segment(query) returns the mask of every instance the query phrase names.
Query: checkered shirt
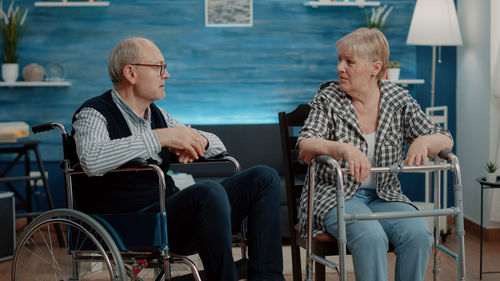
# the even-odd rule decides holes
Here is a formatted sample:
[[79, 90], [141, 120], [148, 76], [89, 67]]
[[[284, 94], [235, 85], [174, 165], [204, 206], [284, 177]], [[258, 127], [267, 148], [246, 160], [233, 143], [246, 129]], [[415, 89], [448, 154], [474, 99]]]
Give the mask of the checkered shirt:
[[[422, 111], [416, 100], [412, 98], [406, 89], [402, 88], [391, 82], [384, 80], [379, 82], [381, 93], [380, 108], [378, 126], [376, 133], [375, 160], [377, 167], [384, 167], [403, 162], [405, 145], [411, 144], [418, 136], [439, 133], [452, 137], [449, 132], [430, 120], [428, 116]], [[321, 85], [316, 95], [310, 102], [311, 110], [299, 135], [297, 143], [306, 138], [319, 138], [346, 143], [350, 143], [360, 149], [363, 153], [367, 154], [368, 146], [360, 127], [355, 110], [347, 93], [340, 90], [338, 81], [331, 81]], [[335, 192], [336, 176], [324, 166], [318, 165], [315, 180], [313, 231], [314, 236], [325, 231], [324, 218], [328, 211], [335, 207], [337, 202]], [[394, 201], [411, 202], [402, 192], [400, 183], [395, 173], [378, 173], [376, 190], [379, 197], [387, 201]], [[300, 230], [302, 237], [306, 237], [307, 221], [308, 182], [307, 178], [301, 195], [299, 212]], [[361, 185], [349, 174], [344, 174], [344, 187], [346, 200], [354, 196]], [[341, 167], [346, 168], [348, 163], [342, 158], [339, 162]]]

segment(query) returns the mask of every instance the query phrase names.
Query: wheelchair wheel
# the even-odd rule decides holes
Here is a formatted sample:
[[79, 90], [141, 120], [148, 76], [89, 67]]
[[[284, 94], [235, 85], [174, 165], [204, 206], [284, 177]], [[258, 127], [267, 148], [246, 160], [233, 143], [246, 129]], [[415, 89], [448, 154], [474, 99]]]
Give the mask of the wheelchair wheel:
[[[105, 229], [91, 217], [78, 211], [67, 209], [55, 209], [47, 212], [34, 219], [26, 228], [18, 241], [12, 265], [12, 281], [37, 280], [71, 281], [84, 280], [109, 280], [126, 281], [126, 275], [121, 255], [114, 241]], [[57, 239], [56, 230], [62, 232], [62, 242]]]

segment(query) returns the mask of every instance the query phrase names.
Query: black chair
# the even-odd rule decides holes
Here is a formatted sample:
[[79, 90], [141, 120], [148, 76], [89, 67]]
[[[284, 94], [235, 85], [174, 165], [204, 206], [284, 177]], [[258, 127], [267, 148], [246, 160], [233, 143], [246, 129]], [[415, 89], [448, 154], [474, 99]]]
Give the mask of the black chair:
[[[306, 248], [306, 240], [301, 238], [298, 232], [298, 204], [303, 186], [305, 177], [307, 173], [307, 165], [301, 162], [298, 157], [299, 153], [295, 146], [299, 129], [303, 126], [304, 122], [308, 116], [310, 109], [309, 105], [305, 104], [301, 104], [291, 113], [279, 112], [279, 122], [283, 159], [285, 171], [286, 190], [288, 209], [288, 216], [290, 231], [290, 240], [292, 257], [293, 277], [293, 281], [301, 281], [302, 275], [300, 253], [300, 247]], [[321, 233], [314, 238], [312, 246], [312, 252], [317, 255], [323, 257], [333, 255], [338, 255], [337, 240], [332, 236], [326, 233]], [[325, 266], [319, 263], [315, 263], [316, 281], [325, 281]]]
[[[61, 165], [64, 170], [67, 196], [67, 209], [56, 209], [44, 213], [31, 222], [20, 237], [14, 255], [12, 271], [12, 280], [30, 280], [42, 278], [48, 273], [51, 279], [66, 280], [127, 280], [127, 276], [132, 280], [141, 280], [139, 273], [145, 268], [154, 269], [155, 280], [171, 279], [171, 264], [183, 263], [190, 269], [191, 274], [179, 276], [171, 280], [201, 280], [204, 272], [199, 272], [194, 262], [185, 256], [173, 254], [169, 251], [164, 194], [165, 190], [165, 176], [161, 168], [151, 161], [134, 160], [108, 173], [118, 176], [124, 173], [135, 173], [139, 176], [144, 176], [146, 172], [156, 174], [158, 181], [159, 206], [154, 206], [153, 212], [135, 212], [104, 214], [86, 214], [74, 208], [78, 195], [73, 184], [78, 177], [86, 177], [78, 162], [72, 137], [68, 135], [64, 127], [58, 123], [49, 123], [33, 127], [33, 132], [38, 133], [56, 128], [61, 131], [64, 157]], [[240, 280], [246, 277], [246, 252], [245, 229], [242, 225], [242, 232], [233, 235], [233, 244], [242, 247], [242, 259], [236, 263]], [[215, 159], [202, 159], [195, 165], [206, 165], [212, 163], [228, 163], [234, 173], [239, 172], [239, 164], [233, 157], [223, 155]], [[62, 243], [54, 239], [53, 229], [62, 230], [65, 234]]]

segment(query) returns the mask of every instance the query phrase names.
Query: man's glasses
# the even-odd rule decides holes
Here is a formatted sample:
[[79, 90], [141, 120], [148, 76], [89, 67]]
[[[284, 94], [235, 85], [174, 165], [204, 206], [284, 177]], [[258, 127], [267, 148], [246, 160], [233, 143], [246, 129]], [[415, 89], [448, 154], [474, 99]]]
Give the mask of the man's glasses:
[[131, 65], [138, 66], [142, 66], [155, 67], [159, 67], [160, 69], [160, 76], [163, 76], [165, 73], [167, 66], [167, 64], [166, 63], [162, 65], [160, 64], [156, 65], [158, 64], [144, 64], [136, 63], [138, 64], [133, 64]]

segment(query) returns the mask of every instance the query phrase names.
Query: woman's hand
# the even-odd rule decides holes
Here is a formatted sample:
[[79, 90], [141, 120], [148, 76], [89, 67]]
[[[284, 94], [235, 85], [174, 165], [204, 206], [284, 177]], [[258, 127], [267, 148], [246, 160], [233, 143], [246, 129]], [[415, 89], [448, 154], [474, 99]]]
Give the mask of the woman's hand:
[[437, 133], [432, 135], [425, 135], [417, 137], [414, 141], [410, 146], [408, 150], [404, 164], [408, 166], [417, 165], [427, 165], [427, 157], [434, 158], [443, 150], [452, 150], [453, 146], [453, 140], [448, 136]]
[[370, 173], [371, 165], [366, 155], [358, 148], [351, 144], [347, 143], [342, 143], [341, 145], [343, 157], [342, 157], [349, 165], [349, 173], [353, 175], [356, 181], [361, 182], [365, 181], [368, 177]]
[[300, 159], [306, 163], [309, 163], [316, 155], [328, 155], [336, 160], [345, 159], [349, 165], [349, 173], [353, 175], [358, 182], [363, 182], [369, 176], [371, 165], [365, 154], [352, 144], [339, 142], [317, 138], [305, 138], [298, 145], [300, 152]]
[[307, 138], [300, 141], [298, 145], [299, 153], [299, 157], [302, 162], [308, 163], [312, 161], [312, 159], [318, 155], [331, 155], [334, 159], [339, 160], [331, 152], [330, 146], [333, 142], [328, 140], [319, 138]]
[[404, 165], [409, 166], [413, 166], [426, 165], [427, 163], [427, 159], [429, 152], [428, 146], [428, 142], [426, 140], [425, 136], [421, 136], [421, 137], [416, 138], [409, 148], [404, 162]]

